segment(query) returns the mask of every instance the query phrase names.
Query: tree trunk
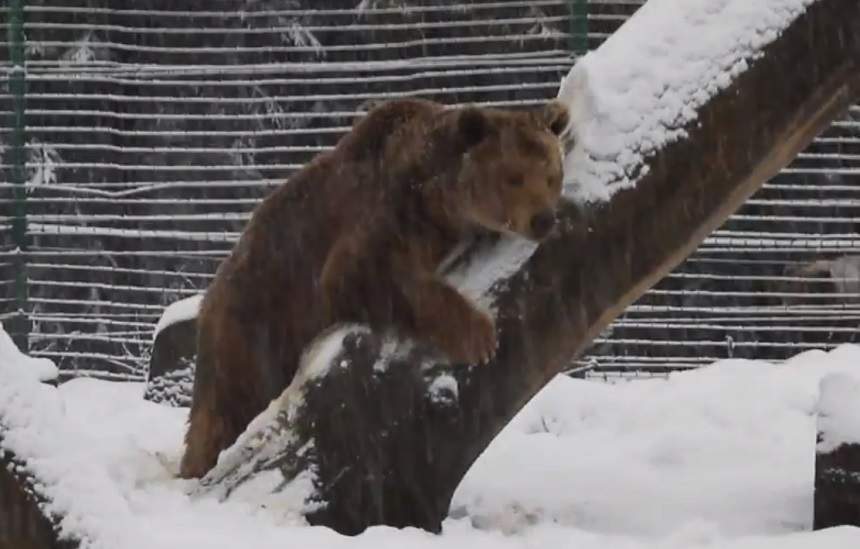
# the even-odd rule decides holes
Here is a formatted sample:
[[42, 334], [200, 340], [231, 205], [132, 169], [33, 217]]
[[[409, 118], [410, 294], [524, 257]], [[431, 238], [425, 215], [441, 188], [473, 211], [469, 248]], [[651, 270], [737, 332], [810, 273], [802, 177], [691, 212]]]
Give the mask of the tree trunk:
[[381, 355], [382, 338], [362, 331], [348, 332], [330, 370], [295, 386], [304, 393], [278, 412], [276, 420], [233, 450], [204, 481], [205, 489], [228, 493], [261, 470], [279, 469], [287, 480], [304, 471], [314, 475], [312, 499], [325, 504], [307, 512], [308, 520], [352, 535], [372, 525], [413, 526], [439, 532], [454, 491], [471, 465], [498, 433], [526, 403], [619, 314], [685, 258], [766, 180], [784, 168], [857, 94], [860, 51], [860, 4], [855, 0], [821, 0], [814, 3], [730, 85], [701, 108], [686, 137], [663, 148], [647, 161], [649, 172], [632, 188], [618, 192], [610, 202], [584, 211], [569, 205], [563, 210], [563, 233], [541, 246], [518, 270], [492, 288], [501, 345], [492, 364], [476, 368], [435, 365], [431, 355], [419, 348]]

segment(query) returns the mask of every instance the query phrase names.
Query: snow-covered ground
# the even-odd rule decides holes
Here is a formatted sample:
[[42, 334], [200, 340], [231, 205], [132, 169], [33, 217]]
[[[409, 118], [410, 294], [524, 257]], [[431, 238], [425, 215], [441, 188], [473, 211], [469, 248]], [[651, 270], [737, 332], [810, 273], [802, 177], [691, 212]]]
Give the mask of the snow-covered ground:
[[37, 382], [44, 364], [19, 354], [6, 334], [0, 331], [0, 420], [4, 426], [3, 445], [15, 452], [42, 481], [41, 489], [52, 501], [50, 508], [64, 516], [63, 531], [88, 541], [86, 547], [138, 549], [248, 546], [262, 549], [289, 546], [330, 548], [447, 547], [697, 548], [702, 547], [765, 549], [807, 548], [834, 549], [860, 546], [860, 529], [844, 528], [810, 533], [815, 439], [815, 417], [820, 379], [834, 371], [860, 380], [860, 346], [843, 346], [829, 353], [809, 351], [782, 365], [733, 360], [665, 378], [613, 384], [558, 377], [516, 417], [471, 470], [457, 492], [443, 533], [437, 537], [414, 529], [373, 528], [356, 538], [346, 538], [323, 528], [306, 526], [288, 505], [263, 508], [246, 499], [219, 503], [213, 498], [192, 499], [185, 494], [190, 484], [171, 475], [180, 455], [185, 409], [170, 409], [141, 400], [142, 385], [78, 379], [54, 388]]

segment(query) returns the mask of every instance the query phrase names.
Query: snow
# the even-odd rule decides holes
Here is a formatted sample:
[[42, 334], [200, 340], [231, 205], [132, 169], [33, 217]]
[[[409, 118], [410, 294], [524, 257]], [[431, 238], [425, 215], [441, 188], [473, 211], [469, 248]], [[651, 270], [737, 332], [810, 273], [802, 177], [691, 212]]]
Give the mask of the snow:
[[618, 190], [633, 186], [647, 171], [646, 159], [655, 151], [686, 135], [685, 128], [697, 119], [697, 110], [744, 72], [765, 46], [775, 40], [783, 29], [803, 13], [813, 0], [649, 0], [600, 47], [584, 56], [563, 80], [557, 97], [570, 107], [575, 146], [565, 161], [565, 194], [571, 198], [586, 202], [607, 200]]
[[194, 318], [196, 318], [203, 298], [203, 294], [198, 294], [175, 302], [166, 307], [158, 321], [154, 330], [153, 340], [155, 340], [160, 332], [167, 327], [173, 324]]
[[19, 353], [10, 335], [0, 328], [0, 366], [5, 364], [8, 365], [9, 375], [37, 381], [50, 381], [55, 379], [59, 372], [55, 365], [49, 359], [24, 356]]
[[505, 235], [492, 247], [480, 250], [468, 259], [468, 263], [457, 268], [448, 274], [446, 280], [462, 293], [478, 304], [491, 312], [495, 312], [495, 306], [491, 290], [496, 283], [515, 274], [537, 249], [538, 245], [523, 238]]
[[860, 380], [846, 374], [838, 373], [827, 376], [821, 381], [819, 411], [820, 416], [819, 429], [821, 436], [818, 447], [821, 452], [829, 452], [846, 443], [853, 444], [860, 443]]
[[[480, 458], [457, 491], [442, 535], [434, 536], [418, 530], [375, 527], [352, 539], [326, 529], [305, 526], [296, 507], [310, 486], [310, 478], [300, 478], [277, 499], [255, 500], [255, 486], [244, 485], [245, 494], [220, 502], [216, 496], [189, 495], [196, 483], [173, 478], [180, 455], [186, 410], [164, 407], [142, 400], [143, 385], [77, 378], [56, 388], [39, 383], [30, 373], [31, 359], [19, 354], [5, 334], [0, 333], [0, 418], [3, 447], [14, 452], [39, 479], [39, 491], [50, 499], [46, 509], [63, 517], [60, 527], [65, 534], [83, 538], [85, 548], [151, 549], [196, 546], [218, 549], [246, 545], [264, 549], [290, 545], [329, 548], [444, 547], [505, 548], [523, 547], [729, 549], [841, 548], [860, 545], [860, 528], [840, 528], [810, 533], [817, 407], [821, 380], [860, 383], [860, 346], [845, 345], [830, 352], [810, 351], [780, 365], [734, 359], [660, 379], [612, 384], [558, 377], [529, 404]], [[326, 358], [334, 347], [325, 344], [308, 358]]]
[[436, 376], [430, 384], [428, 390], [434, 403], [440, 404], [455, 403], [459, 396], [459, 386], [455, 377], [447, 373], [443, 373]]

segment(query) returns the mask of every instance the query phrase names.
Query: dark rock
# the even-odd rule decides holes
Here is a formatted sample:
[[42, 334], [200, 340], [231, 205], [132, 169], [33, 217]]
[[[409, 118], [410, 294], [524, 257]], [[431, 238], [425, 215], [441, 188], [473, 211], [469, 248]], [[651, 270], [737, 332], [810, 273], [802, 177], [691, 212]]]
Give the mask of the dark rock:
[[814, 511], [813, 528], [820, 529], [842, 525], [860, 526], [860, 427], [860, 421], [856, 420], [860, 412], [860, 382], [844, 374], [833, 374], [822, 379], [817, 422], [818, 440], [815, 465]]
[[196, 355], [196, 318], [179, 321], [167, 326], [158, 333], [154, 343], [150, 362], [144, 399], [173, 406], [190, 406]]

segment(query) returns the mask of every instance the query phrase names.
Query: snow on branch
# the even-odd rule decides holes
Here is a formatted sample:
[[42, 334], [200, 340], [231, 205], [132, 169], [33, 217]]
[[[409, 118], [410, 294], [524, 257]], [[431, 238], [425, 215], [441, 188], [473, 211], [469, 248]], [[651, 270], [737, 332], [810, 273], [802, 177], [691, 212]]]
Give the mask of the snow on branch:
[[607, 200], [619, 189], [631, 186], [649, 171], [648, 159], [667, 144], [688, 136], [687, 128], [698, 118], [698, 110], [722, 90], [730, 86], [736, 77], [748, 69], [750, 62], [761, 56], [764, 49], [811, 4], [813, 0], [774, 0], [762, 1], [736, 0], [650, 0], [598, 49], [589, 53], [574, 67], [563, 81], [558, 96], [573, 110], [575, 149], [568, 157], [565, 172], [569, 194], [585, 200]]

